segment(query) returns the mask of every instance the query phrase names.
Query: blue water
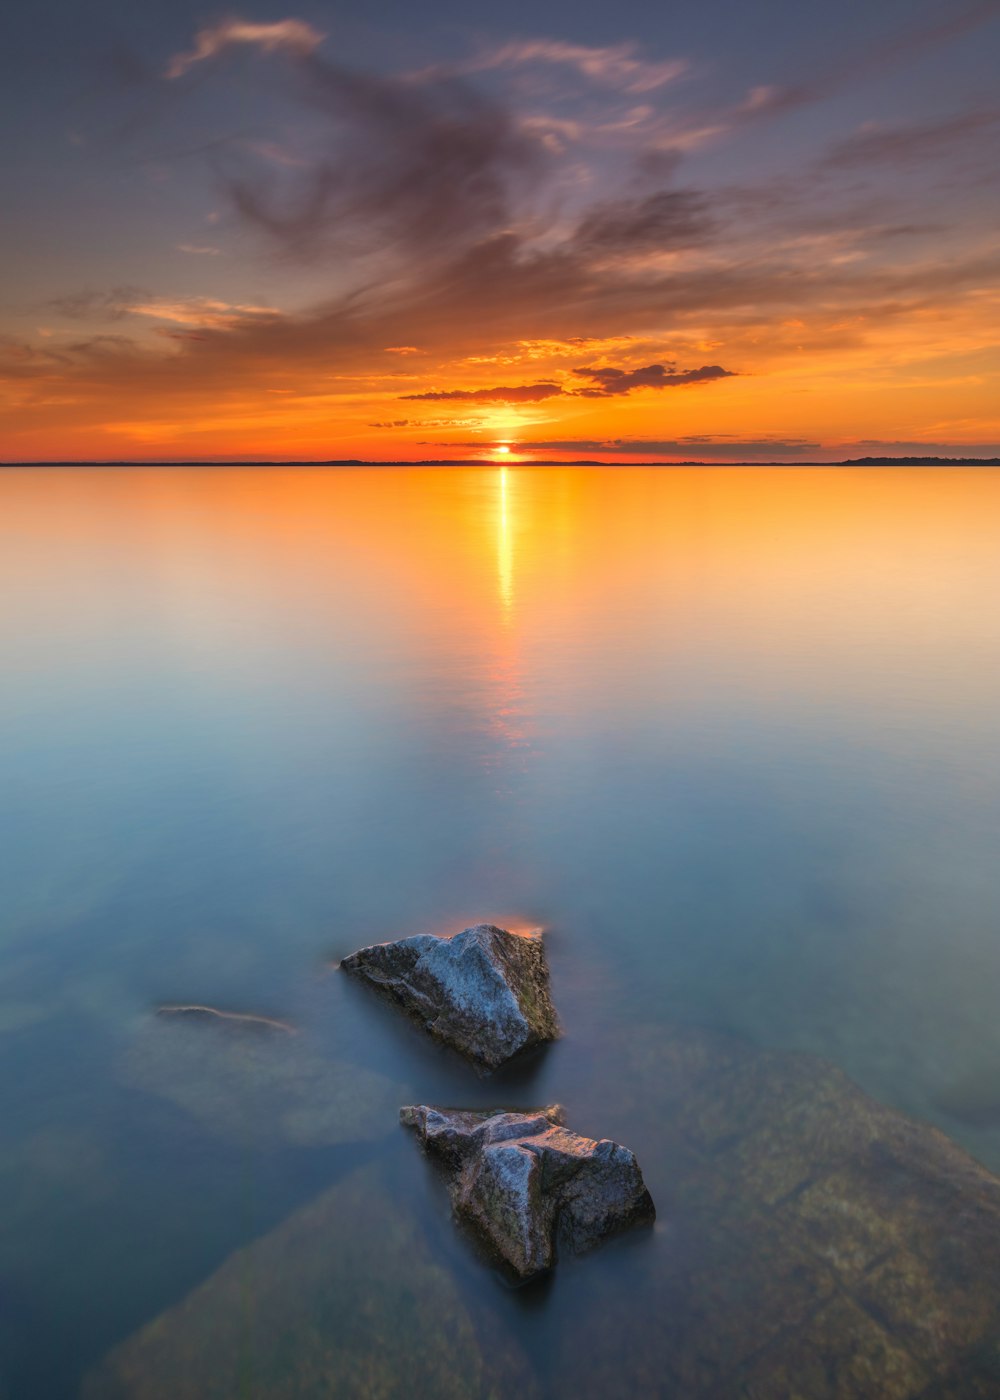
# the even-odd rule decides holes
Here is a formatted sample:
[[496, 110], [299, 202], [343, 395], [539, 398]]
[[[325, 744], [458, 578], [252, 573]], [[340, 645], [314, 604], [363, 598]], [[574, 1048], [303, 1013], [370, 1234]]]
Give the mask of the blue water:
[[[130, 1070], [157, 1004], [189, 1000], [288, 1019], [329, 1062], [373, 1071], [419, 1100], [489, 1102], [489, 1092], [335, 974], [332, 963], [364, 942], [488, 921], [546, 927], [554, 995], [568, 1034], [516, 1092], [595, 1113], [586, 1078], [623, 1027], [674, 1021], [738, 1031], [759, 1044], [814, 1051], [836, 1062], [878, 1098], [943, 1127], [990, 1167], [1000, 1169], [1000, 608], [1000, 474], [985, 470], [509, 469], [13, 469], [0, 473], [0, 889], [0, 1394], [63, 1400], [102, 1354], [339, 1176], [400, 1152], [393, 1179], [426, 1192], [412, 1148], [392, 1135], [304, 1144], [264, 1125], [251, 1142], [179, 1103], [167, 1076]], [[526, 1309], [517, 1324], [532, 1347], [547, 1345], [545, 1311]]]

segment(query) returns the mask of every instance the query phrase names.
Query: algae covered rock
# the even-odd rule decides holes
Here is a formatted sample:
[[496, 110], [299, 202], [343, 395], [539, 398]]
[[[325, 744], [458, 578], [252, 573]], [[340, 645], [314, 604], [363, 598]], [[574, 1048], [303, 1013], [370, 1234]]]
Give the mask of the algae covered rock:
[[497, 1400], [504, 1396], [537, 1397], [538, 1385], [514, 1338], [489, 1314], [474, 1314], [449, 1270], [436, 1261], [413, 1214], [399, 1207], [378, 1172], [367, 1169], [339, 1182], [263, 1237], [237, 1252], [190, 1294], [113, 1350], [83, 1386], [83, 1400], [321, 1400], [355, 1400], [360, 1397], [432, 1396], [447, 1400]]
[[541, 934], [518, 935], [492, 925], [480, 924], [449, 938], [425, 935], [365, 947], [342, 959], [341, 968], [370, 982], [425, 1026], [431, 1035], [462, 1053], [484, 1072], [490, 1072], [520, 1053], [558, 1038], [559, 1028], [549, 992], [549, 974]]
[[556, 1366], [567, 1392], [582, 1400], [620, 1393], [677, 1395], [699, 1400], [869, 1400], [954, 1400], [1000, 1394], [1000, 1181], [935, 1129], [874, 1101], [831, 1064], [813, 1056], [759, 1048], [734, 1036], [698, 1028], [651, 1025], [624, 1028], [601, 1046], [589, 1095], [611, 1132], [628, 1129], [668, 1223], [647, 1249], [631, 1253], [620, 1270], [588, 1270], [571, 1303], [575, 1327], [557, 1341]]
[[209, 1007], [172, 1007], [146, 1019], [120, 1065], [120, 1076], [128, 1086], [162, 1097], [190, 1115], [211, 1135], [254, 1147], [319, 1146], [378, 1139], [390, 1131], [402, 1087], [382, 1075], [357, 1064], [327, 1058], [283, 1023], [262, 1017], [219, 1012]]
[[616, 1142], [586, 1138], [564, 1129], [558, 1105], [534, 1113], [443, 1110], [423, 1105], [402, 1108], [400, 1121], [416, 1130], [425, 1147], [452, 1169], [449, 1190], [457, 1216], [470, 1226], [492, 1255], [523, 1281], [551, 1269], [559, 1246], [575, 1253], [584, 1252], [632, 1225], [651, 1222], [656, 1211], [633, 1153]]

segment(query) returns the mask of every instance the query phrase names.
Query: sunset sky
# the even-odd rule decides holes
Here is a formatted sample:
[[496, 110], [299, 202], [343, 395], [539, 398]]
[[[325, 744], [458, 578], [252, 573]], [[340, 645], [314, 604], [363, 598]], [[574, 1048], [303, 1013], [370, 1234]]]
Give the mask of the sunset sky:
[[0, 460], [376, 459], [827, 460], [872, 454], [1000, 455], [1000, 0], [708, 0], [700, 5], [511, 0], [498, 8], [441, 0], [420, 4], [239, 3], [229, 11], [186, 0], [43, 0], [6, 13], [1, 94], [5, 139], [0, 149]]

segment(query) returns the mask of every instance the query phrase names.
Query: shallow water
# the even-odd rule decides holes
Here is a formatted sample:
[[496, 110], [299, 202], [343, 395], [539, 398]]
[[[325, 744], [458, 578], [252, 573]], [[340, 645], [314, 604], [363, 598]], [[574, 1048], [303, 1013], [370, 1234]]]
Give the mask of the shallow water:
[[[0, 958], [0, 1393], [64, 1400], [108, 1347], [182, 1297], [229, 1256], [339, 1181], [388, 1180], [402, 1218], [419, 1218], [462, 1295], [502, 1312], [506, 1332], [532, 1358], [564, 1351], [580, 1286], [634, 1308], [643, 1245], [614, 1247], [528, 1299], [506, 1294], [454, 1238], [438, 1186], [392, 1121], [353, 1101], [331, 1112], [320, 1062], [380, 1076], [386, 1100], [489, 1103], [497, 1095], [330, 967], [364, 942], [491, 921], [544, 926], [565, 1039], [502, 1089], [515, 1102], [563, 1101], [579, 1131], [645, 1141], [644, 1106], [623, 1109], [607, 1086], [622, 1034], [634, 1025], [701, 1024], [828, 1057], [879, 1099], [939, 1125], [992, 1169], [1000, 1169], [1000, 948], [996, 865], [1000, 839], [1000, 473], [973, 469], [13, 469], [0, 473], [0, 720], [2, 927]], [[235, 1071], [222, 1085], [154, 1038], [149, 1010], [170, 1000], [280, 1016], [300, 1029], [292, 1068], [256, 1090]]]

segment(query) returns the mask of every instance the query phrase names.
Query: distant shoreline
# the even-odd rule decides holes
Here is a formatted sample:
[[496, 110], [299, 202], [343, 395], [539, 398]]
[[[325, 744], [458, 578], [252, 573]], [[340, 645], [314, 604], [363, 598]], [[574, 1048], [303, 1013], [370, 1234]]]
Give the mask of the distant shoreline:
[[508, 461], [492, 459], [397, 459], [375, 460], [356, 459], [250, 460], [175, 460], [101, 459], [0, 461], [0, 468], [47, 467], [291, 467], [491, 467], [691, 467], [790, 467], [973, 466], [1000, 467], [1000, 458], [867, 457], [863, 458], [821, 461], [733, 461], [689, 459], [673, 461], [649, 461], [579, 459], [560, 461], [533, 459], [515, 459]]

